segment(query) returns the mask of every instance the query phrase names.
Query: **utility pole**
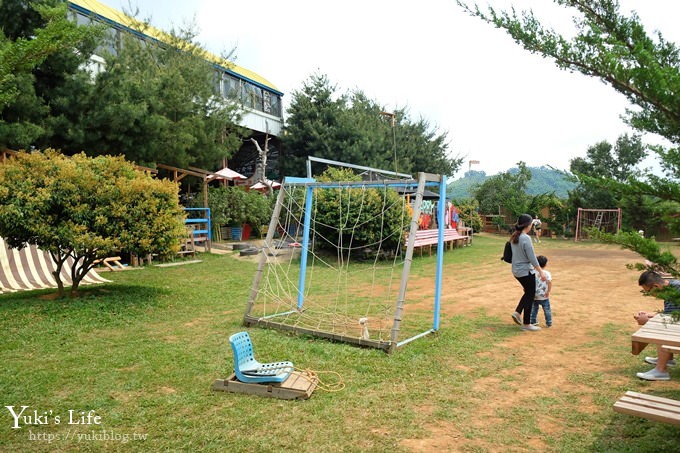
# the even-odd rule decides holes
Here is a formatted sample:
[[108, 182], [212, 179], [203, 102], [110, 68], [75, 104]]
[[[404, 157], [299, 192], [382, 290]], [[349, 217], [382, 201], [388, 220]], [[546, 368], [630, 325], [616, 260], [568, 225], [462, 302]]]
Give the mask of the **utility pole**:
[[397, 160], [396, 143], [396, 130], [395, 113], [391, 112], [380, 112], [381, 115], [391, 118], [391, 124], [393, 136], [393, 152], [394, 156], [395, 174], [395, 179], [397, 178], [398, 170]]

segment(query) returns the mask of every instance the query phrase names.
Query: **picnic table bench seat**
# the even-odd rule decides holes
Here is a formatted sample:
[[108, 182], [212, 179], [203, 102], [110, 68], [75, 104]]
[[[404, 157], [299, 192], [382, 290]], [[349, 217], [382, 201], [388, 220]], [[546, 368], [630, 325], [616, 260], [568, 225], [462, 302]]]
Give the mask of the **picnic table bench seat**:
[[662, 345], [661, 348], [667, 352], [674, 354], [680, 354], [680, 347], [674, 346]]
[[631, 391], [627, 391], [620, 399], [615, 402], [614, 407], [615, 411], [621, 413], [676, 425], [680, 425], [680, 401]]

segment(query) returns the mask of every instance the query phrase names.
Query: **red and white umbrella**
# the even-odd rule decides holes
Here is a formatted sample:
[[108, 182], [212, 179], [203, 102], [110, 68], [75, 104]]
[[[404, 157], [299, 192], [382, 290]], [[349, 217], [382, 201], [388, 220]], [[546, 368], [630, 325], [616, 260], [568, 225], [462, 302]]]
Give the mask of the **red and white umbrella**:
[[221, 179], [232, 180], [241, 179], [245, 180], [247, 177], [227, 167], [217, 171], [213, 174], [208, 176], [208, 179]]
[[[263, 190], [267, 189], [267, 185], [261, 181], [250, 187], [251, 190]], [[279, 189], [281, 186], [281, 184], [277, 182], [272, 181], [271, 184], [272, 189]]]

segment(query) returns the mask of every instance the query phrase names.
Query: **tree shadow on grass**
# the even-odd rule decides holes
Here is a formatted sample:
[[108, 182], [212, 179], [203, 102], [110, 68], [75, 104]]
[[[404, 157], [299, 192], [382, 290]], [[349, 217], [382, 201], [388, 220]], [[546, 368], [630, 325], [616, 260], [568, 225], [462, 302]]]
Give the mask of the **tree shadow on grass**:
[[0, 299], [0, 317], [8, 319], [18, 316], [37, 316], [44, 318], [62, 321], [68, 319], [86, 324], [94, 318], [97, 325], [116, 324], [138, 318], [155, 309], [162, 308], [170, 303], [171, 290], [154, 286], [147, 286], [123, 284], [105, 284], [107, 285], [89, 286], [81, 290], [78, 298], [53, 298], [54, 290], [46, 290], [26, 291], [2, 295]]
[[[592, 451], [649, 452], [677, 452], [680, 440], [680, 432], [677, 427], [666, 423], [653, 421], [638, 417], [614, 413], [612, 409], [611, 420], [592, 445]], [[677, 399], [677, 391], [667, 395], [658, 395]]]

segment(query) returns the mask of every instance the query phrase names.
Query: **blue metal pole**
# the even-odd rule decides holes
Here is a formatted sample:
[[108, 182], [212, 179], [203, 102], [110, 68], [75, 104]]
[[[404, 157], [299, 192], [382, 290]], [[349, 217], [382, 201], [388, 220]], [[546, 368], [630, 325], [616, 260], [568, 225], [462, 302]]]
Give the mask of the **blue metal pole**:
[[309, 242], [309, 238], [311, 222], [312, 201], [313, 191], [313, 187], [307, 187], [306, 191], [305, 208], [303, 235], [303, 240], [301, 254], [300, 274], [299, 278], [298, 297], [298, 302], [297, 306], [298, 310], [302, 309], [304, 301], [304, 292]]
[[440, 187], [439, 202], [437, 207], [438, 217], [438, 234], [437, 257], [437, 263], [435, 287], [434, 313], [433, 328], [435, 331], [439, 329], [440, 319], [440, 307], [443, 271], [444, 246], [445, 246], [444, 240], [445, 218], [444, 220], [446, 200], [446, 176], [442, 175], [441, 178]]

